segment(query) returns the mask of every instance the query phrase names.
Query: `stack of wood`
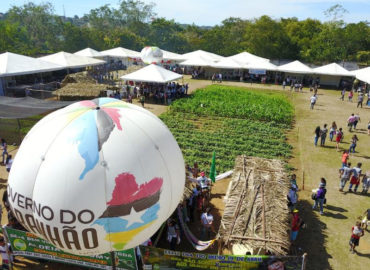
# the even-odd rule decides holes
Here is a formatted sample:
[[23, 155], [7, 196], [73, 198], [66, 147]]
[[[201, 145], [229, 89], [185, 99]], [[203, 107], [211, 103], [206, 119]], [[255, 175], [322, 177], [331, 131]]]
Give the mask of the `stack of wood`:
[[284, 168], [284, 163], [279, 160], [272, 160], [254, 157], [238, 156], [236, 160], [236, 165], [234, 170], [232, 182], [227, 193], [227, 199], [219, 231], [220, 248], [219, 252], [226, 247], [230, 252], [234, 245], [245, 247], [245, 250], [254, 255], [272, 254], [277, 255], [287, 255], [290, 246], [289, 235], [289, 213], [287, 205], [287, 196], [289, 189], [287, 178]]

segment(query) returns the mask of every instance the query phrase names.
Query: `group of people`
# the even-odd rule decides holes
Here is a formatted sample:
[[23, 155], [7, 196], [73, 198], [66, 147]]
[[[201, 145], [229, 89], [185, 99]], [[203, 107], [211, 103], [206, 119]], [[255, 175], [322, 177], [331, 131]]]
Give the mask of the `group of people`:
[[[352, 168], [351, 167], [352, 165], [350, 161], [349, 163], [349, 152], [346, 150], [344, 150], [342, 156], [342, 165], [339, 171], [340, 184], [339, 191], [343, 191], [345, 186], [347, 182], [350, 182], [348, 192], [352, 192], [356, 193], [360, 184], [361, 181], [362, 185], [362, 194], [367, 194], [370, 184], [370, 171], [366, 173], [362, 173], [362, 163], [357, 163], [357, 165]], [[354, 188], [354, 190], [351, 189]]]
[[1, 142], [0, 147], [2, 154], [2, 161], [1, 165], [5, 165], [7, 173], [8, 171], [9, 173], [12, 166], [13, 162], [12, 155], [11, 156], [8, 152], [8, 147], [5, 139], [3, 138], [0, 139]]
[[[200, 232], [200, 240], [209, 240], [212, 232], [215, 232], [213, 225], [214, 218], [212, 214], [212, 209], [209, 204], [211, 187], [211, 180], [205, 176], [205, 172], [199, 170], [197, 163], [194, 163], [194, 167], [192, 169], [188, 164], [186, 167], [187, 179], [195, 184], [188, 199], [183, 202], [180, 206], [185, 223], [192, 223], [197, 220], [201, 223]], [[180, 244], [182, 232], [175, 217], [172, 217], [167, 220], [167, 239], [171, 250], [175, 249], [176, 245]]]

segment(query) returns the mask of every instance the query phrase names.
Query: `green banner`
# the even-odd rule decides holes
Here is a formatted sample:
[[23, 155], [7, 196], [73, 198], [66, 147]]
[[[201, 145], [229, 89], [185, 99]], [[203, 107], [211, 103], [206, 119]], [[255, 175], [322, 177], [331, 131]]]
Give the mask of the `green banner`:
[[[93, 256], [80, 256], [66, 253], [57, 248], [46, 241], [30, 233], [9, 228], [5, 228], [7, 237], [11, 245], [14, 256], [15, 255], [45, 259], [46, 260], [59, 262], [68, 264], [72, 264], [97, 269], [112, 269], [112, 259], [109, 253]], [[136, 259], [134, 249], [131, 249], [126, 251], [114, 252], [115, 254], [116, 270], [126, 270], [136, 269]]]
[[140, 246], [144, 267], [145, 270], [182, 269], [207, 269], [211, 270], [220, 269], [232, 269], [255, 270], [278, 270], [282, 269], [287, 270], [298, 270], [302, 269], [303, 257], [295, 256], [276, 257], [274, 256], [244, 256], [226, 255], [208, 254], [176, 251], [161, 249], [152, 247]]

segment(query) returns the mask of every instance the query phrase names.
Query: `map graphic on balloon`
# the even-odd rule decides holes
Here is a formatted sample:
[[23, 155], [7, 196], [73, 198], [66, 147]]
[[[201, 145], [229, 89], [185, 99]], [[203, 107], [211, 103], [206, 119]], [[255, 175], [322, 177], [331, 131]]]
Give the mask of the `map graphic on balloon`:
[[155, 233], [176, 208], [183, 194], [185, 178], [184, 163], [180, 148], [169, 130], [159, 118], [143, 108], [111, 98], [100, 98], [92, 100], [78, 102], [49, 114], [38, 122], [30, 131], [23, 141], [14, 160], [8, 183], [8, 196], [11, 207], [17, 219], [27, 230], [48, 241], [61, 250], [78, 255], [95, 255], [113, 251], [132, 248], [145, 241]]
[[147, 46], [143, 48], [140, 55], [143, 62], [147, 64], [156, 64], [161, 63], [161, 62], [163, 58], [163, 52], [160, 48], [151, 46]]

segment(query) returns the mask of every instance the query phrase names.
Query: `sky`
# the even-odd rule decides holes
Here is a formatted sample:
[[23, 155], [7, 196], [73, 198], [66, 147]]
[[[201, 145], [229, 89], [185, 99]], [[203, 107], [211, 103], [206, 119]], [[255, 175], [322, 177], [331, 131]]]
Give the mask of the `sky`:
[[[177, 22], [182, 23], [209, 26], [220, 24], [225, 19], [231, 17], [239, 17], [243, 19], [250, 19], [257, 18], [263, 15], [267, 15], [275, 19], [292, 17], [296, 17], [301, 20], [308, 18], [313, 18], [322, 21], [327, 21], [324, 11], [336, 4], [342, 5], [348, 12], [342, 18], [346, 23], [370, 20], [370, 0], [269, 0], [156, 0], [140, 0], [146, 3], [154, 2], [156, 5], [154, 9], [158, 17], [164, 17], [167, 19], [173, 19]], [[92, 9], [97, 8], [105, 4], [109, 4], [113, 7], [117, 7], [119, 0], [113, 0], [105, 1], [103, 0], [49, 0], [54, 6], [56, 14], [63, 15], [63, 8], [67, 17], [72, 17], [75, 15], [82, 16], [87, 13]], [[29, 1], [24, 0], [0, 0], [0, 12], [6, 12], [13, 5], [19, 6]], [[41, 3], [46, 1], [34, 0], [33, 3]]]

